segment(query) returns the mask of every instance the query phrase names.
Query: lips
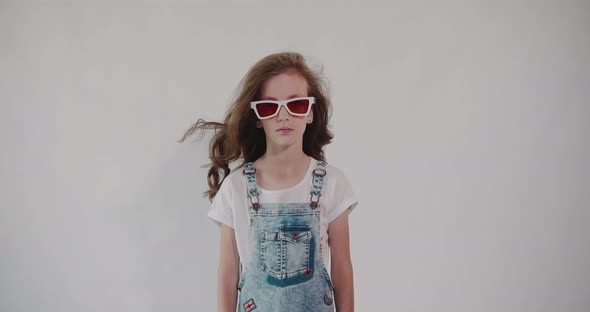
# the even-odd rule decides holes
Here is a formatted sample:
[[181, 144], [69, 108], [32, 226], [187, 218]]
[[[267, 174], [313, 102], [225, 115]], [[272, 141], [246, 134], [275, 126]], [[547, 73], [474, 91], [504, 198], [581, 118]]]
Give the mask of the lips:
[[294, 130], [286, 127], [284, 127], [277, 130], [277, 131], [281, 136], [284, 135], [290, 135], [293, 131]]

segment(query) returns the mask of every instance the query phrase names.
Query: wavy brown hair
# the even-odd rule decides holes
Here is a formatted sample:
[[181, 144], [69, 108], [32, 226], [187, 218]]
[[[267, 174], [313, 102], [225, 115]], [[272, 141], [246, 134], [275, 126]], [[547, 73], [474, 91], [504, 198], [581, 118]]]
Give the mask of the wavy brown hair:
[[[266, 80], [281, 73], [295, 71], [307, 81], [308, 95], [315, 97], [315, 103], [312, 107], [314, 116], [313, 122], [307, 125], [303, 138], [303, 153], [318, 160], [325, 160], [323, 147], [331, 142], [333, 136], [328, 125], [332, 112], [331, 102], [327, 94], [327, 80], [321, 76], [321, 72], [314, 71], [307, 65], [304, 57], [298, 52], [281, 52], [268, 55], [258, 61], [249, 69], [236, 88], [237, 97], [233, 101], [227, 110], [223, 123], [200, 119], [188, 129], [179, 142], [183, 142], [188, 137], [198, 130], [214, 129], [215, 133], [209, 145], [209, 156], [211, 163], [202, 167], [209, 167], [207, 180], [210, 189], [202, 194], [212, 202], [223, 181], [231, 172], [229, 165], [232, 161], [242, 158], [242, 162], [234, 171], [239, 169], [248, 162], [254, 161], [264, 154], [266, 149], [266, 141], [264, 130], [255, 126], [258, 119], [254, 112], [250, 107], [250, 101], [259, 100], [262, 86]], [[223, 171], [223, 179], [219, 176]]]

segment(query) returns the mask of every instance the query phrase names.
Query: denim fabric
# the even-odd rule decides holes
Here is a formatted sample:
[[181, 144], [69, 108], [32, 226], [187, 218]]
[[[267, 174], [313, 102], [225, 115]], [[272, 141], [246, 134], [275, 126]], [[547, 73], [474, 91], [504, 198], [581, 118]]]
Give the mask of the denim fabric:
[[[239, 311], [271, 312], [275, 311], [290, 312], [300, 311], [313, 312], [334, 312], [334, 292], [333, 285], [321, 258], [320, 237], [320, 207], [317, 203], [321, 194], [322, 179], [325, 172], [325, 162], [318, 161], [317, 168], [313, 172], [313, 185], [309, 202], [291, 203], [261, 203], [252, 199], [259, 196], [256, 186], [255, 173], [252, 162], [247, 163], [243, 172], [247, 176], [248, 190], [250, 220], [249, 242], [251, 253], [250, 261], [244, 264], [243, 271], [238, 286]], [[254, 203], [259, 203], [259, 208], [255, 209]]]

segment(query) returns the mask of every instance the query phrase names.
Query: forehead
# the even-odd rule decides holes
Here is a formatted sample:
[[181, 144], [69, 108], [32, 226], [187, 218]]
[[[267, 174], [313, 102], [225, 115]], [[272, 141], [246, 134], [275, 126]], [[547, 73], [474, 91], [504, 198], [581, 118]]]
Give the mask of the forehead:
[[286, 72], [273, 76], [264, 82], [261, 89], [261, 99], [275, 100], [279, 100], [297, 97], [302, 97], [307, 96], [307, 82], [301, 75], [296, 72]]

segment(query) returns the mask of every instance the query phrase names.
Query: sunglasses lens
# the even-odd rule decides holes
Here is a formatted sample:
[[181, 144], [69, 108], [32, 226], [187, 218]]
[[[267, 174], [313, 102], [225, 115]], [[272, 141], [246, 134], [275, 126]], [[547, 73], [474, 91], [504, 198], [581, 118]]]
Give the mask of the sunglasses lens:
[[299, 100], [292, 101], [287, 104], [287, 105], [290, 111], [295, 114], [303, 114], [307, 113], [310, 103], [311, 102], [307, 99], [301, 99]]
[[271, 102], [266, 103], [262, 102], [264, 103], [260, 103], [256, 104], [256, 109], [261, 118], [267, 117], [273, 115], [276, 111], [278, 107], [278, 104], [274, 103], [269, 103]]

